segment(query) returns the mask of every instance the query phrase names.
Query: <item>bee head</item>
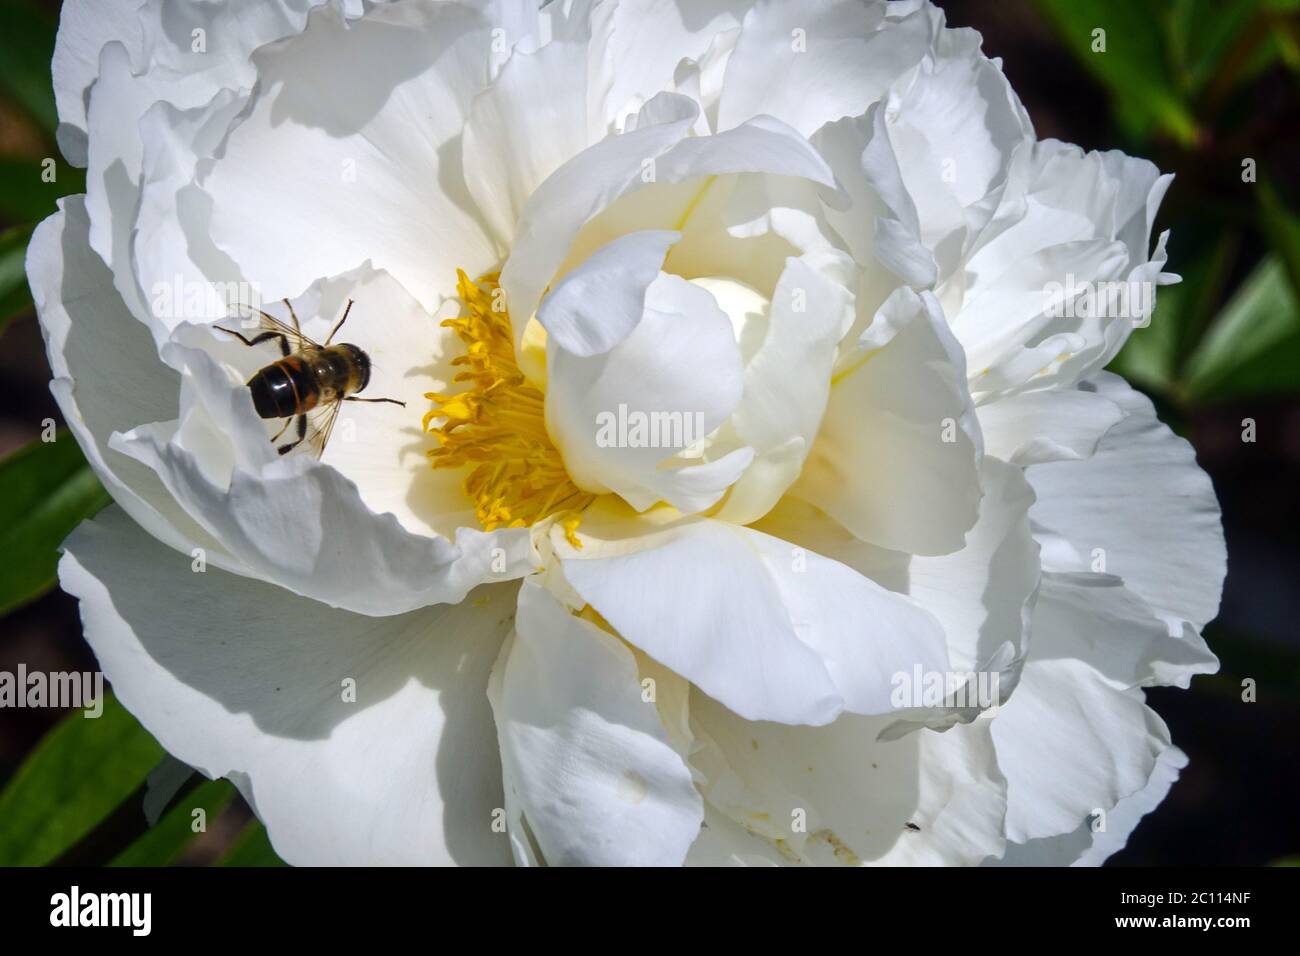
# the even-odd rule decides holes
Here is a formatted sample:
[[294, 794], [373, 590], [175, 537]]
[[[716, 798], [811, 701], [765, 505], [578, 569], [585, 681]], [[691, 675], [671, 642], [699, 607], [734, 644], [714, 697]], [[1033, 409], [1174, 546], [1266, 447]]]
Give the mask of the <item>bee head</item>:
[[368, 354], [355, 345], [346, 344], [341, 347], [346, 349], [352, 361], [355, 384], [353, 391], [358, 392], [363, 391], [369, 383], [371, 375], [371, 363]]

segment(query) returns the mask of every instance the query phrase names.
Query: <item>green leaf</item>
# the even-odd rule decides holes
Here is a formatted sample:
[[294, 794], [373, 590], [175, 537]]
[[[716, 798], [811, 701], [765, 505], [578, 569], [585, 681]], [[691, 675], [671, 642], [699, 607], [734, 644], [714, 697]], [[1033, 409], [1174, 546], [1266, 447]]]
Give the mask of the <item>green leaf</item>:
[[[1300, 28], [1294, 20], [1282, 20], [1277, 29], [1270, 33], [1269, 48], [1261, 55], [1257, 56], [1257, 60], [1263, 60], [1262, 64], [1254, 65], [1260, 73], [1271, 61], [1274, 56], [1293, 72], [1300, 72]], [[1294, 0], [1285, 0], [1296, 7], [1300, 7]], [[1282, 0], [1274, 0], [1275, 4]]]
[[1262, 177], [1255, 188], [1260, 219], [1262, 229], [1286, 270], [1296, 297], [1300, 299], [1300, 221], [1287, 208], [1269, 180]]
[[173, 805], [157, 824], [111, 861], [110, 866], [164, 866], [174, 863], [198, 835], [194, 828], [196, 820], [195, 811], [202, 810], [205, 825], [213, 822], [235, 796], [235, 788], [225, 779], [206, 782], [192, 790]]
[[4, 65], [0, 72], [0, 89], [15, 101], [52, 136], [57, 126], [57, 115], [51, 78], [51, 62], [54, 50], [57, 21], [46, 5], [29, 0], [6, 0], [0, 6], [0, 60]]
[[0, 566], [0, 615], [44, 593], [55, 584], [59, 545], [83, 519], [90, 517], [112, 501], [87, 463], [75, 440], [67, 432], [59, 432], [54, 442], [36, 441], [0, 461], [0, 555], [5, 556]]
[[[1055, 27], [1069, 50], [1112, 94], [1118, 119], [1132, 137], [1144, 140], [1151, 124], [1159, 127], [1187, 146], [1199, 139], [1198, 125], [1183, 95], [1171, 77], [1161, 30], [1155, 29], [1162, 7], [1158, 0], [1037, 0], [1038, 7]], [[1105, 50], [1094, 52], [1094, 30], [1104, 30]]]
[[1160, 289], [1154, 313], [1148, 327], [1135, 329], [1121, 351], [1110, 364], [1109, 369], [1122, 376], [1131, 383], [1149, 391], [1168, 392], [1173, 385], [1180, 327], [1187, 321], [1189, 299], [1185, 286], [1181, 284]]
[[[55, 165], [48, 167], [46, 161], [10, 156], [0, 156], [0, 215], [11, 221], [25, 223], [40, 221], [55, 212], [59, 197], [85, 192], [85, 171], [56, 160]], [[52, 182], [46, 180], [51, 174], [54, 178]]]
[[12, 317], [23, 312], [33, 304], [26, 277], [25, 264], [26, 250], [34, 229], [31, 225], [16, 227], [0, 232], [0, 332]]
[[1228, 303], [1187, 364], [1183, 388], [1187, 397], [1195, 400], [1224, 399], [1300, 388], [1300, 313], [1283, 265], [1276, 257], [1268, 257], [1255, 269]]
[[1264, 393], [1300, 390], [1300, 221], [1289, 211], [1268, 179], [1261, 179], [1255, 186], [1260, 225], [1273, 250], [1240, 287], [1187, 365], [1185, 387], [1187, 396], [1194, 399], [1224, 399]]
[[[1168, 32], [1171, 47], [1180, 66], [1184, 89], [1194, 95], [1219, 75], [1226, 61], [1241, 58], [1242, 62], [1232, 63], [1237, 72], [1236, 80], [1244, 78], [1243, 68], [1248, 60], [1246, 47], [1237, 46], [1244, 41], [1250, 44], [1252, 36], [1248, 29], [1264, 5], [1262, 0], [1234, 0], [1229, 5], [1217, 0], [1175, 0], [1170, 9]], [[1256, 29], [1260, 41], [1268, 34], [1261, 23]]]
[[254, 820], [243, 831], [232, 846], [220, 860], [219, 865], [225, 867], [263, 867], [286, 866], [272, 848], [266, 829], [259, 821]]
[[102, 716], [88, 719], [81, 710], [72, 712], [41, 740], [0, 794], [0, 866], [39, 866], [51, 863], [79, 841], [139, 787], [163, 754], [162, 749], [110, 692], [104, 694]]

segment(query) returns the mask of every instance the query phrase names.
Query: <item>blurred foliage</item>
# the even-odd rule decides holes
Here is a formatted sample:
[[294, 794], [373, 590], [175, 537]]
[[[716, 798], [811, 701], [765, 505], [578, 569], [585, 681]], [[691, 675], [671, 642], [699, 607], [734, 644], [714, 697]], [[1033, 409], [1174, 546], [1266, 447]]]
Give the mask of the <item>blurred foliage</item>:
[[1269, 256], [1255, 268], [1243, 285], [1236, 291], [1186, 366], [1182, 387], [1189, 398], [1194, 399], [1212, 395], [1221, 398], [1236, 398], [1255, 393], [1293, 389], [1296, 370], [1300, 365], [1300, 315], [1295, 294], [1282, 265], [1276, 257]]
[[1121, 4], [1104, 0], [1041, 0], [1040, 7], [1057, 27], [1068, 48], [1098, 80], [1115, 94], [1114, 104], [1116, 119], [1131, 132], [1137, 132], [1154, 123], [1184, 143], [1195, 142], [1199, 130], [1188, 102], [1168, 70], [1163, 36], [1151, 27], [1160, 9], [1168, 6], [1158, 0], [1127, 0]]
[[[85, 172], [63, 162], [60, 158], [53, 156], [43, 158], [38, 162], [32, 159], [0, 155], [0, 216], [14, 222], [34, 224], [55, 212], [58, 197], [85, 192]], [[52, 183], [46, 181], [51, 174], [55, 177]]]
[[1153, 132], [1166, 134], [1185, 147], [1194, 146], [1218, 125], [1218, 110], [1236, 86], [1252, 81], [1279, 62], [1294, 71], [1300, 66], [1300, 34], [1293, 14], [1300, 8], [1300, 0], [1088, 0], [1036, 0], [1040, 10], [1056, 28], [1064, 45], [1111, 94], [1116, 123], [1135, 140], [1147, 139]]
[[[1184, 276], [1182, 284], [1162, 289], [1152, 325], [1135, 333], [1113, 366], [1179, 418], [1190, 408], [1246, 397], [1300, 393], [1300, 225], [1294, 188], [1295, 146], [1300, 123], [1300, 0], [1032, 0], [1064, 46], [1110, 96], [1115, 144], [1179, 174], [1161, 214], [1160, 227], [1174, 229], [1169, 267]], [[0, 792], [0, 865], [92, 862], [119, 865], [163, 865], [178, 862], [197, 839], [197, 810], [208, 825], [239, 799], [233, 785], [192, 776], [148, 819], [149, 778], [164, 755], [161, 747], [110, 694], [98, 720], [71, 713], [46, 735]], [[53, 142], [57, 121], [49, 69], [56, 25], [48, 7], [31, 0], [1, 0], [0, 13], [0, 98], [5, 122], [22, 126], [0, 149], [0, 331], [32, 306], [23, 268], [26, 247], [37, 222], [54, 211], [58, 197], [84, 191], [84, 173], [63, 163]], [[62, 434], [55, 443], [34, 443], [0, 462], [0, 615], [22, 604], [53, 585], [58, 545], [77, 523], [109, 502], [72, 438]], [[1224, 658], [1222, 674], [1203, 682], [1207, 693], [1237, 694], [1236, 673], [1290, 674], [1292, 692], [1300, 691], [1297, 662], [1247, 636], [1216, 632], [1212, 642]], [[250, 821], [218, 860], [222, 866], [282, 866], [261, 823]], [[1254, 165], [1258, 182], [1242, 177], [1247, 159]], [[1292, 856], [1276, 865], [1300, 865]]]
[[226, 779], [205, 782], [175, 802], [163, 817], [128, 847], [112, 859], [110, 866], [160, 866], [175, 863], [201, 831], [195, 828], [202, 826], [206, 831], [206, 826], [216, 819], [235, 797], [235, 789]]
[[45, 866], [59, 860], [141, 787], [149, 771], [163, 758], [163, 750], [110, 693], [105, 695], [102, 714], [97, 718], [85, 717], [80, 709], [70, 713], [41, 741], [0, 794], [0, 866]]
[[0, 72], [0, 89], [26, 112], [52, 138], [57, 126], [57, 118], [50, 73], [57, 22], [46, 7], [31, 0], [5, 0], [0, 6], [0, 60], [5, 66]]
[[90, 517], [112, 501], [88, 465], [78, 444], [69, 433], [60, 431], [50, 443], [38, 440], [0, 461], [0, 554], [5, 555], [0, 567], [0, 613], [5, 613], [43, 594], [55, 584], [59, 544], [84, 519]]
[[27, 310], [32, 303], [25, 272], [25, 253], [35, 226], [30, 224], [14, 227], [0, 232], [0, 333], [9, 320]]

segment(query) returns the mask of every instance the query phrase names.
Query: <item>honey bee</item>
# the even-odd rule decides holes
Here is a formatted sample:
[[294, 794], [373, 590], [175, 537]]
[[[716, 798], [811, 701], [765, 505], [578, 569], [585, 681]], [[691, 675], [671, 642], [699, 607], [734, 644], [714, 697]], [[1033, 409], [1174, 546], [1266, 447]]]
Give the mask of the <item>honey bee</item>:
[[251, 348], [272, 340], [278, 343], [282, 358], [257, 371], [247, 382], [257, 414], [265, 420], [285, 418], [285, 423], [271, 439], [273, 444], [278, 442], [292, 424], [296, 427], [296, 439], [277, 446], [278, 454], [285, 455], [300, 447], [319, 459], [323, 453], [343, 402], [390, 403], [405, 407], [405, 402], [389, 398], [361, 398], [356, 395], [366, 388], [370, 380], [371, 362], [366, 352], [351, 343], [330, 344], [346, 320], [353, 304], [351, 299], [323, 344], [319, 344], [304, 334], [291, 304], [284, 299], [293, 323], [292, 328], [260, 309], [240, 307], [257, 316], [260, 331], [250, 338], [238, 332], [218, 325], [218, 329], [234, 336]]

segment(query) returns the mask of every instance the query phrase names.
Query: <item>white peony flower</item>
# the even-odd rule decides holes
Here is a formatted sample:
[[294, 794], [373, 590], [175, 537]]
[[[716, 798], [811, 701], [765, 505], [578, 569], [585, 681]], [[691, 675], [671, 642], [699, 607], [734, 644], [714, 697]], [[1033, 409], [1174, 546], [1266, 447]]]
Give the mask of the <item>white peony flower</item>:
[[[1101, 862], [1163, 797], [1186, 761], [1142, 693], [1217, 667], [1198, 632], [1216, 612], [1226, 562], [1216, 500], [1189, 447], [1157, 421], [1149, 402], [1103, 368], [1154, 305], [1149, 293], [1109, 311], [1097, 291], [1170, 282], [1151, 222], [1167, 182], [1148, 162], [1039, 140], [995, 61], [926, 0], [656, 0], [436, 2], [67, 0], [54, 63], [64, 152], [87, 165], [87, 188], [39, 228], [27, 262], [64, 416], [117, 504], [72, 535], [59, 572], [80, 603], [87, 637], [121, 700], [178, 759], [237, 783], [290, 863], [620, 864]], [[405, 403], [345, 403], [320, 461], [306, 448], [278, 455], [296, 421], [259, 417], [247, 380], [281, 357], [274, 338], [250, 348], [232, 334], [248, 311], [214, 306], [213, 290], [253, 290], [274, 316], [322, 342], [351, 299], [339, 337], [371, 359], [361, 396]]]

